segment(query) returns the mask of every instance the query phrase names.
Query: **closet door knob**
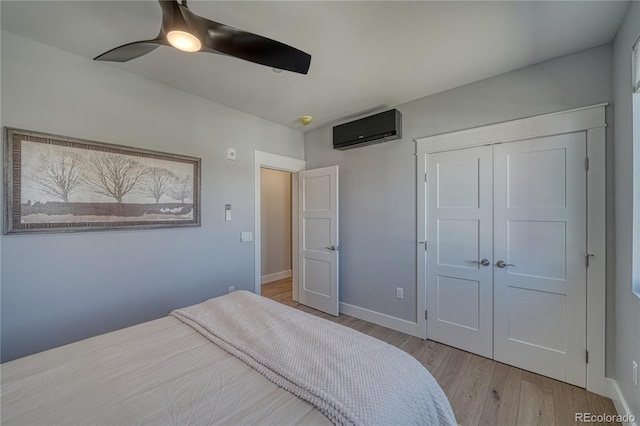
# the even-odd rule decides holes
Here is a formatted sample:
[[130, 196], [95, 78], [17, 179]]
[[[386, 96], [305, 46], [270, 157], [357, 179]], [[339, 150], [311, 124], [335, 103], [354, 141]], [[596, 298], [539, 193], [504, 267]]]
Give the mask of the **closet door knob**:
[[503, 268], [511, 266], [516, 266], [513, 264], [506, 264], [503, 260], [499, 260], [496, 262], [496, 266], [499, 268]]

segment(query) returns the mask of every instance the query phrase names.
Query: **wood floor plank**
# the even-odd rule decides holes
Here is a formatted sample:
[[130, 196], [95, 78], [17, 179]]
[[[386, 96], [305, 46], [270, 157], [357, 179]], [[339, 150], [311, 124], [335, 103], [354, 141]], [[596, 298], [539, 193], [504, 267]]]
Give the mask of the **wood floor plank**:
[[522, 376], [522, 370], [511, 367], [501, 363], [496, 363], [488, 393], [485, 398], [480, 419], [479, 424], [485, 426], [505, 426], [517, 424], [520, 399], [513, 396], [520, 395]]
[[467, 365], [463, 370], [461, 378], [454, 384], [453, 389], [449, 397], [451, 401], [456, 401], [457, 410], [454, 410], [458, 422], [463, 425], [478, 425], [482, 412], [483, 404], [490, 390], [490, 386], [496, 363], [492, 360], [475, 355], [471, 355], [470, 359]]
[[[615, 407], [612, 400], [607, 398], [602, 398], [602, 397], [591, 392], [586, 392], [587, 401], [589, 409], [588, 411], [592, 414], [597, 415], [611, 413], [615, 413], [616, 411]], [[595, 425], [600, 425], [607, 424], [609, 423], [592, 423]], [[622, 424], [620, 423], [614, 423], [617, 424]]]
[[423, 342], [423, 350], [413, 354], [422, 364], [434, 374], [435, 371], [448, 356], [450, 351], [455, 350], [454, 348], [429, 340]]
[[[462, 380], [464, 371], [471, 359], [472, 355], [469, 352], [450, 350], [448, 355], [437, 368], [431, 371], [434, 376], [441, 386], [449, 398], [451, 398], [455, 385]], [[454, 407], [454, 413], [457, 411]], [[460, 409], [463, 407], [457, 407]]]
[[[585, 392], [584, 389], [558, 381], [554, 380], [552, 385], [554, 397], [558, 404], [562, 404], [562, 409], [557, 409], [555, 414], [559, 424], [568, 425], [582, 424], [582, 421], [576, 421], [575, 413], [589, 413], [595, 415], [608, 413], [612, 414], [616, 412], [610, 399], [603, 398], [589, 392]], [[599, 423], [593, 422], [592, 425], [598, 425], [621, 424], [619, 423]], [[605, 400], [600, 403], [596, 403], [596, 399]], [[591, 403], [588, 401], [591, 397]]]
[[[554, 398], [553, 393], [542, 387], [536, 384], [526, 380], [522, 380], [521, 385], [518, 414], [516, 424], [519, 426], [551, 426], [556, 424], [556, 419], [554, 409]], [[563, 426], [563, 423], [558, 424]]]
[[413, 356], [431, 372], [446, 393], [459, 423], [463, 426], [483, 425], [492, 426], [534, 425], [556, 425], [561, 426], [575, 424], [575, 412], [582, 412], [596, 414], [616, 414], [612, 401], [577, 387], [513, 367], [429, 340], [424, 340], [395, 331], [346, 315], [334, 317], [298, 303], [292, 300], [291, 278], [272, 282], [262, 286], [262, 292], [264, 296], [314, 315], [319, 316], [381, 339], [404, 350]]
[[413, 336], [409, 336], [411, 337], [404, 342], [398, 347], [406, 352], [412, 354], [414, 357], [419, 358], [415, 354], [424, 350], [425, 344], [426, 342], [423, 340]]

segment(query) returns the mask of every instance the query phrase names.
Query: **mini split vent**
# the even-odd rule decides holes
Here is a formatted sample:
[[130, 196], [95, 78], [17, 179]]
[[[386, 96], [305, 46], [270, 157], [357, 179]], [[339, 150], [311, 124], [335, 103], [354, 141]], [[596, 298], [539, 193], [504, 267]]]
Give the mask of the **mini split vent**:
[[398, 110], [394, 109], [340, 125], [333, 128], [333, 137], [334, 149], [345, 150], [388, 141], [398, 139], [402, 137], [402, 115]]

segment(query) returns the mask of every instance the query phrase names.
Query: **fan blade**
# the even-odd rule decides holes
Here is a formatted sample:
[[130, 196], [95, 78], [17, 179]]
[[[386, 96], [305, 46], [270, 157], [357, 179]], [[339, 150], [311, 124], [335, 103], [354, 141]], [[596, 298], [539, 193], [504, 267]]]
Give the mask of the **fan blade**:
[[151, 52], [161, 45], [167, 45], [167, 41], [164, 39], [155, 39], [153, 40], [139, 41], [123, 45], [110, 50], [94, 58], [94, 60], [120, 62], [126, 62]]
[[308, 74], [311, 59], [310, 55], [298, 49], [277, 41], [203, 18], [191, 12], [186, 5], [186, 1], [179, 3], [175, 0], [159, 0], [162, 11], [162, 23], [160, 33], [152, 40], [140, 41], [123, 45], [110, 50], [98, 56], [93, 60], [124, 62], [144, 55], [156, 49], [160, 45], [170, 45], [166, 38], [166, 34], [173, 30], [186, 31], [196, 36], [203, 43], [200, 51], [231, 56], [259, 64], [271, 67], [303, 74]]
[[193, 34], [200, 38], [203, 44], [201, 51], [223, 54], [235, 57], [259, 64], [271, 67], [303, 74], [307, 74], [312, 56], [300, 50], [280, 42], [206, 19], [194, 14], [186, 7], [178, 5]]

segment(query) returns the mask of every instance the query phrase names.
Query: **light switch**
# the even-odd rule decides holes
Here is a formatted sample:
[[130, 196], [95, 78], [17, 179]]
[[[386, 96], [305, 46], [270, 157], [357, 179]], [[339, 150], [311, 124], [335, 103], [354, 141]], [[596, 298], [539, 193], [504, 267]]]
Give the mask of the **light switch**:
[[237, 160], [236, 159], [236, 153], [235, 149], [231, 148], [228, 148], [227, 153], [227, 159], [233, 161]]
[[247, 232], [242, 232], [241, 235], [241, 242], [249, 242], [253, 240], [253, 236], [251, 231]]
[[225, 220], [226, 222], [230, 222], [231, 220], [231, 204], [226, 204], [225, 207]]

